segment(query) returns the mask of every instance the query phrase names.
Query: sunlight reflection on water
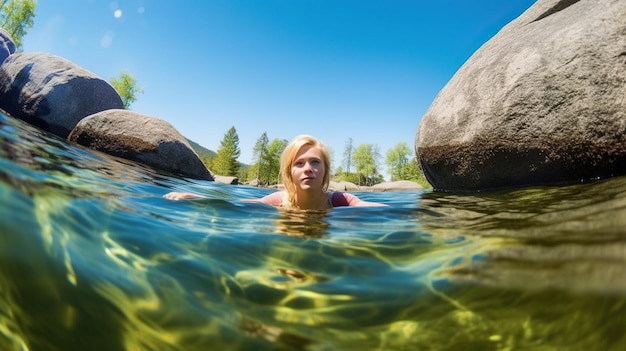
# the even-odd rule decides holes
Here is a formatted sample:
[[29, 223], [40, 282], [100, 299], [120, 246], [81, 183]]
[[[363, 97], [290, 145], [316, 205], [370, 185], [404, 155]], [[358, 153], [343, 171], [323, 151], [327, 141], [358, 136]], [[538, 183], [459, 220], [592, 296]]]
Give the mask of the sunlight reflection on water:
[[[49, 136], [19, 122], [3, 117], [0, 129], [0, 349], [5, 350], [301, 350], [515, 350], [616, 350], [626, 347], [623, 329], [626, 324], [626, 177], [585, 184], [468, 194], [420, 192], [359, 193], [360, 198], [389, 204], [387, 208], [338, 208], [328, 212], [297, 213], [239, 201], [246, 198], [263, 196], [272, 190], [217, 184], [162, 175], [140, 165], [91, 152]], [[161, 197], [172, 189], [203, 193], [209, 199], [173, 202]]]

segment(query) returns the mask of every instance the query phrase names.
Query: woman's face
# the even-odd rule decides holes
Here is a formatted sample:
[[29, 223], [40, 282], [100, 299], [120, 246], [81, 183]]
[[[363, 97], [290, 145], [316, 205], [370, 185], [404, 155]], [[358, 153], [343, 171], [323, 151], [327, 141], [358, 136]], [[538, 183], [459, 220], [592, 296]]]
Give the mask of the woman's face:
[[321, 151], [317, 148], [310, 145], [304, 145], [297, 154], [291, 168], [291, 175], [294, 183], [299, 190], [315, 190], [322, 189], [325, 172], [325, 167]]

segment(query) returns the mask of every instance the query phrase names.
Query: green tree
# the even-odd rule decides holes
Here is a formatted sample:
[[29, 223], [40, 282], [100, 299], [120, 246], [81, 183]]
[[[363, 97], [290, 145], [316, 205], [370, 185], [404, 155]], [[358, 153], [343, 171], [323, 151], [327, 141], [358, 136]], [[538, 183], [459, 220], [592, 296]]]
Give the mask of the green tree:
[[266, 156], [266, 163], [268, 166], [269, 184], [276, 184], [280, 182], [280, 158], [282, 154], [288, 143], [288, 141], [284, 139], [273, 139], [268, 148]]
[[284, 150], [288, 143], [288, 141], [284, 139], [274, 139], [270, 142], [266, 132], [264, 132], [254, 145], [253, 152], [253, 160], [256, 161], [251, 168], [256, 174], [260, 184], [265, 185], [276, 184], [280, 182], [280, 158]]
[[235, 127], [233, 126], [228, 130], [220, 144], [220, 146], [212, 163], [213, 167], [213, 172], [219, 175], [226, 176], [238, 176], [240, 166], [238, 159], [240, 155], [239, 140]]
[[335, 172], [335, 176], [331, 180], [339, 182], [344, 181], [352, 183], [357, 184], [363, 179], [359, 176], [359, 174], [352, 172], [350, 173], [342, 171], [344, 170], [340, 167], [338, 167]]
[[411, 163], [409, 162], [411, 154], [411, 150], [406, 142], [400, 142], [392, 148], [387, 151], [386, 161], [385, 162], [389, 169], [388, 173], [389, 173], [391, 177], [391, 181], [404, 180], [408, 180], [411, 175], [412, 169], [409, 169]]
[[356, 149], [352, 157], [356, 172], [359, 176], [358, 185], [362, 185], [371, 186], [378, 182], [380, 182], [382, 177], [378, 173], [378, 160], [380, 156], [377, 146], [370, 144], [361, 144]]
[[428, 181], [416, 158], [414, 158], [408, 163], [407, 168], [408, 175], [406, 180], [414, 181], [421, 185], [425, 189], [431, 189], [432, 185]]
[[208, 169], [212, 169], [213, 157], [206, 155], [200, 156], [199, 154], [199, 157], [202, 162], [207, 168]]
[[136, 95], [138, 93], [143, 93], [143, 89], [137, 86], [137, 81], [130, 73], [126, 72], [121, 72], [119, 78], [113, 77], [110, 78], [110, 83], [120, 96], [122, 100], [125, 109], [129, 109], [131, 104], [137, 100]]
[[256, 177], [262, 185], [267, 185], [269, 181], [269, 175], [267, 172], [270, 166], [266, 164], [266, 155], [268, 151], [269, 141], [268, 137], [266, 132], [263, 133], [256, 142], [253, 148], [253, 160], [254, 161], [252, 168], [256, 175]]
[[0, 25], [12, 38], [16, 46], [17, 51], [22, 51], [22, 39], [33, 25], [33, 18], [35, 15], [36, 1], [32, 0], [0, 0]]
[[341, 178], [344, 173], [343, 168], [340, 166], [336, 168], [335, 167], [334, 174], [331, 175], [331, 180], [336, 180], [340, 178]]
[[240, 164], [240, 168], [238, 174], [239, 184], [244, 183], [248, 181], [251, 168], [251, 166], [247, 165]]

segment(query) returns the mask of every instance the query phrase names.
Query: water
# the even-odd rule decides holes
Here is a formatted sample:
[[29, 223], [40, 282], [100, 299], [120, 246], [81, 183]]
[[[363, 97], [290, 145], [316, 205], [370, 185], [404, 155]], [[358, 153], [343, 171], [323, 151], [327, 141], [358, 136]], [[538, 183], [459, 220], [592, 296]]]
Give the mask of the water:
[[[161, 174], [140, 165], [78, 147], [0, 114], [0, 350], [526, 350], [624, 350], [626, 343], [626, 177], [585, 184], [470, 194], [452, 194], [427, 192], [359, 193], [362, 198], [389, 204], [387, 208], [339, 208], [326, 213], [282, 212], [270, 207], [239, 200], [266, 195], [271, 190], [196, 181]], [[199, 192], [209, 199], [174, 202], [161, 197], [170, 190]]]

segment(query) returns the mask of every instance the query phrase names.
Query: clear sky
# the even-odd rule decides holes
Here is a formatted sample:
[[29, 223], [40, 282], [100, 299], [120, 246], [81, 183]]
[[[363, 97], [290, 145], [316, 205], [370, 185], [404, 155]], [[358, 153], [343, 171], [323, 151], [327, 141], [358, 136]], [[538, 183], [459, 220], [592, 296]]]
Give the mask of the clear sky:
[[241, 162], [252, 163], [252, 147], [264, 131], [270, 137], [290, 140], [297, 134], [312, 134], [326, 143], [333, 155], [333, 168], [340, 165], [348, 139], [352, 137], [353, 145], [374, 144], [379, 148], [382, 164], [388, 150], [401, 141], [414, 150], [415, 136], [420, 120], [438, 93], [467, 59], [488, 39], [534, 4], [535, 0], [223, 0], [39, 0], [33, 26], [23, 40], [24, 52], [48, 52], [65, 58], [107, 80], [125, 71], [133, 75], [143, 90], [130, 110], [166, 120], [186, 137], [215, 152], [229, 127], [234, 126], [240, 139]]

